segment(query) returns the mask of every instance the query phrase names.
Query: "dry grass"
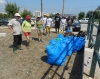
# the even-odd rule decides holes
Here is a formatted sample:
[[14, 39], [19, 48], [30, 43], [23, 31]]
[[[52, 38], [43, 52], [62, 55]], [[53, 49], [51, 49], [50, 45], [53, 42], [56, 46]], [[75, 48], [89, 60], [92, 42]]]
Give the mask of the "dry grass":
[[[52, 32], [50, 37], [46, 37], [46, 36], [43, 37], [44, 41], [42, 44], [42, 42], [38, 42], [37, 39], [37, 32], [34, 30], [32, 30], [31, 41], [31, 47], [28, 49], [26, 49], [25, 43], [25, 39], [26, 41], [24, 34], [23, 37], [22, 48], [25, 50], [20, 50], [16, 51], [19, 53], [15, 54], [12, 51], [12, 46], [11, 46], [13, 42], [13, 38], [11, 33], [9, 29], [6, 29], [0, 28], [0, 32], [6, 33], [8, 35], [5, 37], [0, 37], [0, 79], [69, 79], [69, 75], [70, 75], [74, 60], [75, 56], [75, 54], [74, 54], [72, 59], [70, 61], [71, 63], [70, 64], [66, 66], [67, 65], [63, 66], [57, 66], [51, 65], [47, 63], [46, 64], [47, 52], [46, 54], [45, 49], [50, 39], [54, 38], [58, 35]], [[68, 69], [65, 68], [69, 67], [68, 68]]]

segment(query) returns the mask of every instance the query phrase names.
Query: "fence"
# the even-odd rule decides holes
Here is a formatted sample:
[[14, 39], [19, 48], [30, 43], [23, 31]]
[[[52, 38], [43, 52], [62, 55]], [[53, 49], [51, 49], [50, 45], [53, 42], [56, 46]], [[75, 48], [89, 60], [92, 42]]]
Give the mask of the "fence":
[[[92, 48], [93, 47], [94, 47], [93, 58], [92, 57], [92, 62], [90, 70], [90, 75], [89, 73], [90, 77], [94, 77], [96, 66], [98, 61], [99, 66], [100, 68], [100, 57], [99, 53], [100, 41], [100, 18], [98, 18], [99, 24], [98, 25], [94, 24], [95, 16], [96, 16], [96, 12], [95, 11], [89, 20], [87, 30], [87, 39], [89, 40], [88, 45], [88, 47]], [[95, 39], [94, 41], [93, 35], [93, 31], [94, 25], [97, 29], [96, 41]]]

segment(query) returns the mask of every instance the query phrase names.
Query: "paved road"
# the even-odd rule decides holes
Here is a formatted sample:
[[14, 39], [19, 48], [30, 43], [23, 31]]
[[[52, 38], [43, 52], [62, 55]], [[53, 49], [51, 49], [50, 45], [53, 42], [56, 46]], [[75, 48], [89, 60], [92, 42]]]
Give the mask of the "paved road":
[[[87, 30], [87, 24], [81, 24], [81, 30]], [[97, 28], [95, 26], [93, 29], [93, 34], [96, 34], [97, 32]]]

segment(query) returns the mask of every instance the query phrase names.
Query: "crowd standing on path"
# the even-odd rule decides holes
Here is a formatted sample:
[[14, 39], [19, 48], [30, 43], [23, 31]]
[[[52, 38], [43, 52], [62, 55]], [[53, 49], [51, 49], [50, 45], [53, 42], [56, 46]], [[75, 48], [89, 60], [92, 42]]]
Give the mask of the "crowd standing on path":
[[[13, 52], [16, 53], [17, 49], [18, 49], [22, 50], [21, 46], [22, 40], [22, 32], [23, 32], [26, 38], [27, 45], [25, 46], [28, 48], [30, 47], [30, 43], [31, 31], [31, 27], [35, 25], [34, 20], [33, 22], [30, 15], [27, 15], [25, 19], [22, 23], [20, 23], [20, 19], [21, 17], [19, 13], [15, 13], [15, 18], [11, 20], [8, 24], [8, 27], [11, 31], [13, 35]], [[51, 30], [53, 20], [50, 16], [50, 14], [44, 14], [44, 17], [43, 18], [39, 16], [36, 18], [36, 27], [35, 27], [37, 31], [38, 37], [38, 42], [44, 42], [45, 38], [43, 41], [43, 34], [47, 36], [47, 37], [52, 35], [51, 34], [51, 32], [50, 28]], [[55, 25], [55, 29], [56, 33], [59, 33], [60, 29], [63, 33], [64, 35], [64, 31], [67, 29], [65, 28], [70, 29], [72, 26], [73, 22], [73, 18], [69, 16], [69, 18], [67, 19], [63, 16], [61, 17], [63, 18], [61, 18], [59, 13], [58, 12], [55, 16], [54, 20], [55, 22], [54, 21]]]
[[22, 34], [21, 25], [19, 21], [20, 19], [20, 14], [19, 13], [15, 13], [14, 17], [15, 15], [15, 18], [11, 20], [8, 24], [8, 28], [11, 30], [13, 37], [13, 53], [15, 53], [16, 55], [17, 51], [16, 53], [17, 49], [20, 49], [21, 50], [22, 36]]

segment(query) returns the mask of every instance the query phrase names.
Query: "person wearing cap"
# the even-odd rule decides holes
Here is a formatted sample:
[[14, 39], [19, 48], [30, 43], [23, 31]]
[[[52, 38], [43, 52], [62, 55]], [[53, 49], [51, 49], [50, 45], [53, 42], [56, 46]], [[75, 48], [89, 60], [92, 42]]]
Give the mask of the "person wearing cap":
[[46, 18], [46, 14], [45, 13], [43, 19], [42, 17], [43, 23], [43, 34], [45, 34], [45, 30], [47, 17]]
[[15, 53], [16, 55], [17, 51], [16, 53], [17, 49], [22, 50], [21, 48], [22, 38], [22, 34], [21, 25], [19, 21], [20, 19], [20, 14], [19, 13], [15, 13], [14, 17], [15, 15], [15, 18], [11, 20], [8, 24], [8, 28], [11, 30], [13, 37], [13, 53]]
[[64, 33], [66, 24], [67, 24], [67, 21], [65, 17], [64, 16], [61, 18], [60, 25], [60, 30], [63, 34]]
[[43, 42], [43, 36], [42, 38], [43, 28], [43, 21], [42, 21], [40, 16], [38, 16], [36, 21], [36, 25], [38, 36], [38, 41], [41, 42], [39, 41]]
[[61, 18], [59, 14], [60, 13], [57, 13], [54, 19], [55, 21], [55, 27], [56, 33], [59, 33], [60, 24]]
[[50, 29], [52, 25], [52, 19], [50, 18], [50, 14], [46, 14], [47, 18], [46, 23], [46, 35], [49, 36], [50, 36]]
[[26, 47], [29, 48], [30, 46], [30, 42], [31, 30], [31, 16], [29, 15], [27, 15], [26, 18], [22, 24], [22, 30], [24, 34], [26, 37], [27, 44]]

